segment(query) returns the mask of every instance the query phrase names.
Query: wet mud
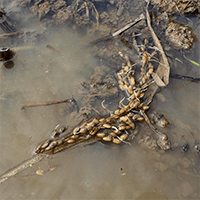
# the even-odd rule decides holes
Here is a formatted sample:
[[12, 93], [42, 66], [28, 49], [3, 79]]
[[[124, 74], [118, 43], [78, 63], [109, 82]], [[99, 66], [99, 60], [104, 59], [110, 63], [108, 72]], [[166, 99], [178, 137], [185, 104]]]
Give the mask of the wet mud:
[[[86, 5], [82, 0], [77, 5], [75, 1], [44, 1], [32, 1], [31, 7], [28, 1], [18, 1], [18, 5], [14, 1], [4, 2], [3, 5], [11, 18], [15, 17], [17, 22], [22, 21], [15, 26], [19, 30], [23, 30], [24, 34], [15, 38], [1, 39], [2, 45], [11, 49], [16, 54], [10, 59], [14, 64], [14, 68], [4, 67], [5, 61], [1, 61], [1, 115], [0, 154], [1, 160], [0, 169], [2, 173], [31, 156], [38, 145], [47, 138], [51, 138], [55, 127], [65, 126], [68, 133], [85, 120], [109, 116], [110, 112], [101, 106], [104, 99], [104, 106], [111, 111], [117, 110], [121, 99], [128, 94], [119, 87], [117, 72], [121, 71], [122, 65], [126, 66], [126, 58], [119, 53], [128, 55], [132, 63], [141, 63], [141, 59], [134, 47], [133, 35], [142, 33], [141, 37], [137, 38], [137, 45], [144, 44], [144, 39], [149, 38], [145, 48], [154, 45], [146, 28], [146, 23], [142, 22], [124, 33], [123, 37], [131, 44], [131, 49], [123, 43], [119, 37], [90, 46], [89, 42], [109, 33], [113, 33], [130, 19], [136, 19], [141, 13], [140, 8], [130, 1], [110, 1], [106, 2], [102, 1], [87, 1]], [[0, 196], [4, 199], [80, 199], [84, 198], [91, 199], [114, 199], [118, 198], [129, 199], [139, 199], [146, 195], [156, 198], [172, 198], [183, 199], [199, 197], [199, 110], [199, 83], [191, 82], [170, 78], [169, 85], [158, 92], [154, 98], [147, 113], [157, 130], [167, 135], [170, 142], [170, 148], [167, 152], [158, 147], [156, 135], [145, 122], [136, 122], [136, 129], [132, 131], [128, 140], [129, 144], [123, 143], [119, 145], [98, 142], [73, 148], [51, 156], [13, 177], [1, 185]], [[169, 44], [167, 40], [161, 40], [173, 73], [195, 77], [199, 77], [199, 68], [186, 60], [173, 44]], [[22, 105], [31, 103], [45, 102], [72, 98], [77, 101], [77, 105], [66, 103], [48, 106], [33, 107], [21, 109]], [[187, 57], [199, 63], [199, 43], [192, 42], [192, 49], [185, 52]], [[198, 40], [199, 25], [195, 30], [197, 20], [187, 18]], [[25, 17], [19, 14], [20, 9], [24, 8], [27, 6]], [[99, 13], [99, 28], [97, 28], [97, 13], [93, 6], [93, 4]], [[195, 9], [189, 8], [184, 11], [195, 13]], [[91, 14], [88, 21], [87, 8]], [[72, 13], [76, 5], [77, 13]], [[140, 69], [136, 67], [136, 75]], [[77, 113], [81, 107], [83, 112]], [[1, 35], [6, 33], [0, 30]]]

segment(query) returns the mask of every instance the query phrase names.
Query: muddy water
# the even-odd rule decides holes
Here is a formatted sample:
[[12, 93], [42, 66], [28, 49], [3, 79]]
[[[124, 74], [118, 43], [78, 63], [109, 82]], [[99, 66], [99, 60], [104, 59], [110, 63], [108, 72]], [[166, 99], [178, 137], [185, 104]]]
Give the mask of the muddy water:
[[[199, 160], [193, 146], [195, 139], [199, 139], [199, 83], [193, 83], [179, 88], [178, 86], [185, 84], [185, 81], [171, 79], [169, 88], [163, 89], [156, 97], [151, 109], [164, 114], [171, 123], [168, 128], [161, 130], [168, 135], [175, 150], [166, 152], [155, 151], [139, 146], [134, 139], [131, 146], [125, 144], [120, 146], [106, 146], [99, 143], [67, 150], [41, 162], [3, 183], [0, 189], [0, 198], [5, 199], [94, 199], [121, 199], [135, 199], [145, 192], [154, 192], [165, 195], [169, 198], [183, 199], [199, 197]], [[66, 108], [62, 105], [56, 105], [48, 107], [42, 107], [28, 108], [24, 110], [20, 109], [22, 104], [64, 99], [74, 97], [80, 102], [81, 97], [77, 93], [77, 84], [89, 77], [96, 65], [95, 60], [85, 47], [82, 38], [69, 30], [63, 28], [58, 30], [48, 30], [46, 34], [48, 39], [36, 45], [30, 42], [26, 43], [31, 47], [27, 50], [17, 49], [17, 53], [13, 60], [16, 66], [12, 69], [8, 70], [1, 66], [1, 126], [0, 143], [1, 173], [23, 161], [31, 156], [36, 145], [43, 140], [49, 138], [51, 130], [58, 124], [67, 124], [64, 113]], [[181, 71], [183, 75], [199, 77], [199, 68], [188, 63], [182, 64], [174, 60], [173, 71], [177, 73]], [[47, 170], [49, 164], [56, 167], [55, 171], [45, 173], [41, 176], [34, 174], [37, 169]], [[191, 146], [188, 152], [181, 151], [181, 147], [186, 141]], [[144, 127], [139, 133], [137, 137], [141, 137], [152, 130]], [[54, 46], [60, 53], [45, 48], [47, 44]], [[193, 52], [200, 51], [197, 43]]]

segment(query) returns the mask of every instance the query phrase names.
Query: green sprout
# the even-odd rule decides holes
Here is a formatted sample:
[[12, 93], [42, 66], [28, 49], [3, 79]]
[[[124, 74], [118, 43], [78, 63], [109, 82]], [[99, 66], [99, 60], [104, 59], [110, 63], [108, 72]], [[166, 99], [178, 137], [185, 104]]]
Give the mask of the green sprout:
[[184, 58], [186, 59], [193, 64], [199, 67], [200, 67], [200, 64], [194, 61], [189, 59], [183, 54]]

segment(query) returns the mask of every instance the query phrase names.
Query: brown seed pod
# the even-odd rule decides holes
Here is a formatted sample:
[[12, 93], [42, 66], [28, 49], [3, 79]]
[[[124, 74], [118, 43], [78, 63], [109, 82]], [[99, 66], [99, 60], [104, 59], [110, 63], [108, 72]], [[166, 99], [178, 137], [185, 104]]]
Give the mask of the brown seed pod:
[[72, 134], [71, 139], [76, 139], [80, 136], [78, 135], [73, 135]]
[[144, 105], [144, 103], [140, 103], [140, 105], [138, 107], [139, 109], [143, 107]]
[[92, 136], [96, 134], [97, 133], [99, 129], [96, 127], [95, 126], [91, 132], [90, 130], [90, 135], [92, 135]]
[[124, 106], [124, 108], [127, 112], [128, 111], [130, 107], [129, 103], [128, 105]]
[[116, 130], [116, 133], [119, 137], [121, 135], [123, 131], [119, 131], [117, 132]]
[[76, 127], [75, 129], [74, 127], [73, 134], [77, 133], [80, 129], [80, 127]]
[[147, 79], [148, 78], [150, 77], [150, 73], [148, 71], [146, 74]]
[[131, 126], [126, 126], [126, 130], [132, 129], [131, 128]]
[[128, 90], [127, 90], [129, 94], [133, 94], [133, 87], [130, 85], [129, 84]]
[[154, 70], [153, 68], [150, 68], [148, 72], [148, 73], [152, 74]]
[[89, 123], [88, 123], [85, 128], [88, 130], [86, 131], [89, 131], [96, 125], [93, 121]]
[[122, 125], [120, 125], [118, 129], [120, 130], [118, 131], [124, 131], [126, 128], [126, 126]]
[[129, 135], [128, 134], [124, 134], [119, 137], [123, 140], [124, 140], [128, 139]]
[[52, 135], [53, 138], [59, 137], [60, 133], [55, 130], [54, 130], [51, 135]]
[[129, 88], [125, 85], [119, 85], [119, 88], [122, 90], [127, 90]]
[[117, 144], [121, 144], [121, 141], [119, 139], [115, 138], [113, 138], [113, 143]]
[[127, 116], [123, 116], [119, 118], [121, 121], [126, 123], [128, 121], [128, 117]]
[[143, 84], [142, 80], [141, 82], [140, 80], [139, 85], [142, 86]]
[[129, 117], [133, 117], [134, 114], [130, 112], [126, 115]]
[[134, 100], [136, 96], [135, 97], [135, 93], [134, 93], [131, 95], [131, 99]]
[[143, 106], [142, 110], [143, 109], [144, 110], [148, 110], [149, 108], [149, 106]]
[[38, 145], [35, 150], [35, 153], [40, 153], [41, 151], [41, 145]]
[[102, 118], [98, 121], [103, 122], [105, 121], [105, 118]]
[[49, 146], [45, 148], [45, 151], [48, 151], [52, 149], [57, 145], [57, 141], [53, 141], [48, 145]]
[[133, 114], [135, 115], [131, 118], [134, 120], [135, 120], [140, 117], [141, 117], [140, 114]]
[[123, 107], [120, 111], [120, 114], [124, 114], [127, 110], [128, 109], [124, 107], [124, 109]]
[[169, 121], [163, 117], [155, 124], [158, 126], [163, 127], [167, 127], [165, 126], [169, 125]]
[[139, 97], [139, 98], [143, 98], [145, 94], [146, 93], [141, 93]]
[[122, 76], [120, 74], [117, 75], [119, 80], [120, 82], [122, 80]]
[[111, 136], [107, 136], [102, 138], [104, 139], [103, 140], [108, 142], [112, 141], [112, 137]]
[[139, 122], [144, 120], [144, 118], [143, 117], [139, 117], [135, 120], [139, 121]]
[[98, 133], [97, 132], [97, 136], [102, 138], [105, 137], [106, 134], [102, 132]]
[[118, 135], [116, 133], [112, 132], [110, 132], [109, 135], [113, 136], [111, 137], [116, 137]]
[[119, 113], [120, 115], [120, 110], [118, 109], [116, 110], [115, 110], [114, 114], [118, 115]]
[[59, 145], [63, 143], [63, 140], [59, 139], [57, 141], [57, 145]]
[[112, 127], [111, 126], [110, 124], [103, 124], [103, 127], [108, 129]]
[[145, 83], [147, 78], [145, 75], [142, 79], [142, 82]]
[[127, 88], [128, 90], [129, 85], [127, 81], [125, 80], [124, 79], [124, 84]]
[[118, 119], [120, 117], [118, 115], [114, 114], [112, 116], [113, 119]]
[[160, 137], [161, 140], [168, 141], [168, 136], [166, 134], [162, 134]]
[[134, 77], [131, 77], [129, 80], [132, 86], [136, 85], [135, 84], [135, 80]]
[[135, 128], [135, 124], [131, 121], [129, 124], [129, 127], [130, 125], [132, 129]]
[[81, 123], [80, 129], [86, 126], [87, 124], [86, 120], [82, 125]]
[[94, 118], [92, 122], [94, 125], [98, 124], [99, 122], [99, 120], [95, 118]]
[[82, 127], [79, 132], [82, 134], [86, 133], [88, 131], [86, 127]]
[[148, 41], [145, 37], [144, 43], [145, 47], [148, 43]]
[[61, 125], [55, 129], [59, 132], [57, 133], [61, 133], [60, 134], [65, 132], [67, 129], [67, 127], [65, 126], [61, 126]]
[[67, 140], [67, 144], [68, 142], [70, 144], [75, 142], [75, 140], [74, 139], [71, 139]]
[[128, 66], [125, 66], [124, 69], [125, 73], [129, 68]]
[[147, 52], [144, 52], [142, 57], [143, 65], [144, 66], [148, 63], [149, 59], [149, 56]]
[[166, 134], [162, 134], [159, 138], [159, 140], [157, 142], [158, 146], [162, 149], [165, 150], [169, 150], [170, 148], [170, 144], [168, 140], [168, 136]]
[[139, 104], [140, 106], [140, 101], [136, 101], [133, 105], [132, 108], [138, 108]]
[[138, 98], [141, 92], [140, 90], [139, 90], [135, 92], [135, 97], [137, 97]]
[[45, 141], [42, 145], [41, 148], [44, 149], [50, 144], [51, 140], [49, 140]]
[[124, 85], [122, 80], [120, 80], [122, 79], [118, 80], [118, 84], [123, 86]]

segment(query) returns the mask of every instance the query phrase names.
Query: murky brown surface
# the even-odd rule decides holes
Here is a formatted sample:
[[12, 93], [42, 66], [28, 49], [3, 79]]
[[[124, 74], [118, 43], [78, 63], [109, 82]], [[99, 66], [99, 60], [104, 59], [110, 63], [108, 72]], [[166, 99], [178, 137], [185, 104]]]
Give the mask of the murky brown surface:
[[[181, 80], [170, 79], [169, 87], [162, 90], [155, 98], [151, 109], [163, 113], [172, 124], [161, 131], [168, 134], [173, 146], [177, 146], [176, 150], [166, 152], [156, 151], [141, 147], [134, 139], [131, 146], [125, 144], [108, 146], [98, 143], [70, 149], [52, 156], [50, 160], [46, 159], [3, 183], [0, 188], [0, 199], [135, 199], [145, 192], [155, 192], [165, 195], [170, 199], [178, 199], [199, 198], [199, 157], [193, 146], [195, 139], [199, 139], [199, 113], [200, 109], [199, 100], [199, 83], [193, 83], [177, 89], [177, 86], [187, 83]], [[69, 30], [63, 28], [58, 30], [48, 30], [47, 35], [48, 40], [27, 50], [18, 50], [13, 60], [15, 64], [14, 69], [6, 69], [1, 65], [1, 123], [0, 146], [0, 172], [2, 173], [31, 156], [36, 145], [40, 142], [50, 137], [50, 133], [57, 124], [68, 124], [63, 114], [64, 104], [42, 107], [28, 108], [21, 111], [21, 105], [26, 103], [65, 99], [73, 97], [80, 102], [80, 96], [77, 92], [77, 84], [91, 75], [97, 62], [86, 48], [81, 36]], [[194, 65], [180, 63], [174, 60], [175, 72], [190, 76], [199, 77], [199, 68]], [[37, 169], [47, 170], [49, 162], [57, 168], [53, 171], [44, 173], [41, 177], [35, 174]], [[191, 146], [188, 152], [183, 152], [180, 147], [186, 142]], [[45, 47], [49, 43], [62, 53], [58, 54]], [[152, 131], [144, 127], [139, 133], [137, 137]], [[199, 51], [199, 43], [196, 43], [192, 55]], [[32, 46], [30, 42], [21, 44]], [[36, 22], [34, 28], [39, 28]]]

